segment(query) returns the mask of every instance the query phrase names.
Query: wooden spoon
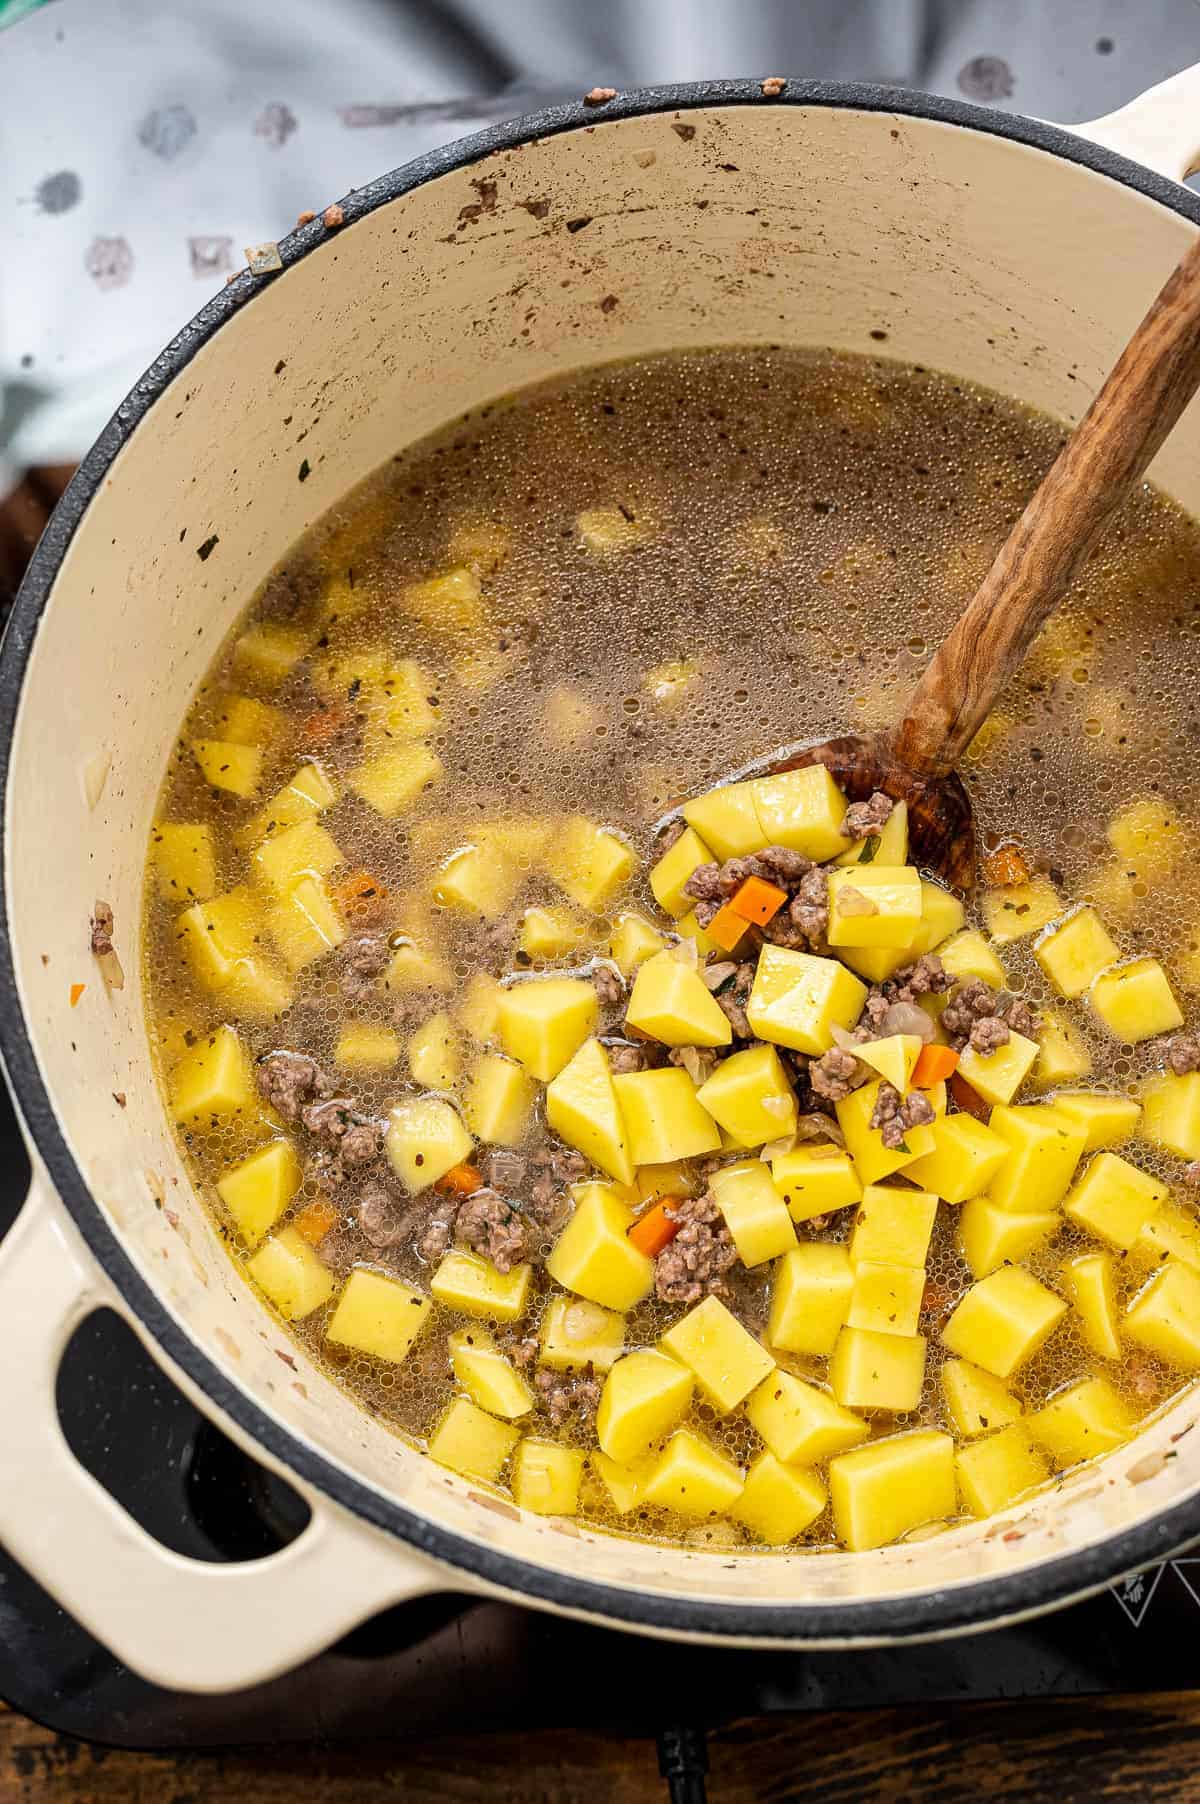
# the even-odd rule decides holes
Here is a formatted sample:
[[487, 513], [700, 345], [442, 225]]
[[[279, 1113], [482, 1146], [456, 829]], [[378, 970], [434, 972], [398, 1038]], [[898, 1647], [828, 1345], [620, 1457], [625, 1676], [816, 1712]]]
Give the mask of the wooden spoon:
[[975, 596], [927, 666], [896, 732], [823, 741], [763, 767], [775, 773], [818, 762], [825, 764], [852, 799], [864, 799], [877, 789], [907, 802], [914, 861], [968, 894], [975, 883], [975, 839], [971, 801], [954, 768], [1111, 517], [1136, 484], [1200, 385], [1200, 239], [1184, 256], [1144, 317], [1091, 405], [1014, 526]]

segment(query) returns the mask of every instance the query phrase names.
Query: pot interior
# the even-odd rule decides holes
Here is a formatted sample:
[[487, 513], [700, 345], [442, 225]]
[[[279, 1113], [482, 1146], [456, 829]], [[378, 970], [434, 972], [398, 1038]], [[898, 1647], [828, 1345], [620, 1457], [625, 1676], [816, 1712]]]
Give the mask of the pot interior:
[[[559, 1572], [638, 1591], [738, 1604], [750, 1636], [756, 1607], [907, 1596], [1029, 1568], [1127, 1529], [1200, 1488], [1200, 1435], [1163, 1463], [1147, 1459], [1200, 1412], [1186, 1396], [1128, 1447], [1006, 1518], [868, 1555], [715, 1556], [617, 1539], [519, 1514], [422, 1459], [361, 1411], [300, 1355], [231, 1266], [187, 1184], [150, 1069], [137, 946], [143, 856], [156, 793], [189, 696], [257, 582], [316, 519], [389, 456], [470, 407], [585, 363], [716, 342], [835, 346], [948, 370], [1074, 419], [1194, 228], [1167, 207], [1061, 156], [983, 131], [915, 116], [837, 106], [715, 106], [608, 121], [493, 152], [380, 204], [263, 287], [174, 373], [98, 485], [61, 566], [30, 655], [17, 724], [8, 796], [7, 885], [17, 978], [33, 1049], [79, 1172], [149, 1286], [227, 1379], [338, 1467], [458, 1536]], [[1156, 480], [1186, 508], [1200, 511], [1200, 416], [1193, 407], [1155, 467]], [[88, 956], [87, 919], [97, 897], [112, 903], [127, 987], [109, 995]], [[845, 723], [813, 719], [816, 736]]]

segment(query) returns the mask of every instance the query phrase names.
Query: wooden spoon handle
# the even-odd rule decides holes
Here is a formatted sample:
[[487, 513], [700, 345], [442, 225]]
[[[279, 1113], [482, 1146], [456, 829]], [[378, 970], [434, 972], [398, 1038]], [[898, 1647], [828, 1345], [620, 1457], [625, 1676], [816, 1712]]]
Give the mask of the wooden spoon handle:
[[897, 759], [913, 770], [937, 776], [953, 770], [999, 694], [1023, 660], [1033, 638], [1061, 598], [1109, 518], [1137, 482], [1200, 385], [1200, 239], [1179, 263], [1132, 337], [1093, 402], [1010, 533], [975, 596], [924, 672], [894, 741]]

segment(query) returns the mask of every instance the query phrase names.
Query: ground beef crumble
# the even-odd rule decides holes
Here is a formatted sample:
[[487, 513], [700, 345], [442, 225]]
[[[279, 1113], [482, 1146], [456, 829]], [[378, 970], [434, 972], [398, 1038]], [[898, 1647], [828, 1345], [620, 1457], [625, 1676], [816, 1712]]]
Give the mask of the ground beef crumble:
[[979, 1053], [992, 1052], [1007, 1043], [1012, 1031], [1029, 1038], [1035, 1038], [1039, 1030], [1038, 1019], [1023, 998], [1012, 998], [1006, 1001], [990, 986], [981, 979], [970, 979], [961, 986], [942, 1011], [941, 1024], [954, 1048], [961, 1051], [969, 1044]]
[[723, 1277], [737, 1261], [737, 1253], [718, 1206], [708, 1195], [686, 1199], [667, 1209], [667, 1215], [683, 1224], [675, 1237], [657, 1257], [655, 1277], [656, 1294], [662, 1301], [691, 1305], [707, 1294], [721, 1294], [725, 1289]]
[[899, 1091], [889, 1083], [883, 1081], [880, 1085], [869, 1127], [880, 1132], [883, 1145], [890, 1150], [899, 1150], [903, 1145], [907, 1131], [919, 1125], [929, 1125], [935, 1118], [935, 1112], [927, 1097], [921, 1091], [914, 1091], [902, 1098]]
[[853, 1052], [835, 1046], [808, 1065], [808, 1080], [815, 1095], [833, 1103], [843, 1101], [866, 1080], [866, 1073]]
[[852, 804], [847, 810], [841, 829], [844, 836], [855, 841], [861, 841], [882, 831], [892, 813], [894, 804], [891, 798], [876, 790], [868, 800]]
[[359, 997], [372, 990], [388, 963], [391, 950], [385, 937], [374, 935], [362, 935], [350, 940], [342, 950], [340, 958], [340, 989], [348, 997]]
[[813, 861], [802, 854], [783, 847], [773, 846], [753, 854], [698, 866], [691, 874], [684, 887], [686, 894], [701, 902], [720, 902], [732, 896], [747, 878], [755, 876], [782, 888], [792, 889], [814, 869]]
[[98, 957], [105, 957], [113, 952], [114, 915], [111, 906], [104, 902], [96, 901], [90, 923], [90, 946], [92, 953]]
[[607, 1009], [616, 1008], [623, 1000], [625, 991], [623, 981], [614, 967], [603, 963], [595, 965], [590, 974], [592, 983], [601, 1007]]
[[746, 1013], [746, 1008], [753, 986], [756, 968], [754, 962], [744, 962], [736, 966], [731, 975], [722, 986], [714, 990], [714, 997], [730, 1022], [735, 1038], [754, 1038]]
[[282, 1050], [269, 1053], [258, 1062], [255, 1075], [258, 1089], [265, 1101], [288, 1123], [298, 1122], [303, 1108], [318, 1098], [329, 1096], [331, 1085], [316, 1060], [305, 1054]]
[[1190, 1035], [1181, 1035], [1172, 1039], [1167, 1048], [1166, 1061], [1172, 1073], [1179, 1076], [1187, 1075], [1200, 1069], [1200, 1040]]
[[544, 1369], [538, 1370], [533, 1381], [538, 1405], [549, 1417], [551, 1426], [557, 1429], [572, 1421], [581, 1427], [589, 1427], [601, 1398], [601, 1383], [593, 1376], [590, 1365], [580, 1373], [562, 1373]]
[[458, 1208], [454, 1224], [454, 1238], [460, 1244], [488, 1259], [503, 1276], [529, 1257], [529, 1236], [527, 1224], [511, 1202], [494, 1190], [483, 1188], [464, 1200]]

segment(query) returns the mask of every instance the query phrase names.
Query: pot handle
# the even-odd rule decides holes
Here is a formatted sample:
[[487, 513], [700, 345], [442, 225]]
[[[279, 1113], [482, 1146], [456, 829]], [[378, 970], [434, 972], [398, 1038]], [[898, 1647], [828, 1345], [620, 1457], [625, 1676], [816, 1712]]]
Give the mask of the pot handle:
[[386, 1605], [445, 1588], [442, 1570], [299, 1484], [312, 1517], [300, 1535], [282, 1550], [254, 1562], [221, 1566], [180, 1556], [153, 1539], [74, 1458], [61, 1429], [56, 1408], [56, 1378], [62, 1353], [79, 1322], [105, 1304], [131, 1317], [91, 1259], [44, 1175], [36, 1171], [28, 1198], [0, 1253], [0, 1542], [63, 1607], [132, 1670], [156, 1684], [192, 1692], [226, 1692], [256, 1684], [298, 1664]]
[[1200, 64], [1180, 72], [1148, 90], [1117, 111], [1095, 120], [1063, 128], [1112, 150], [1168, 178], [1181, 182], [1200, 165]]

